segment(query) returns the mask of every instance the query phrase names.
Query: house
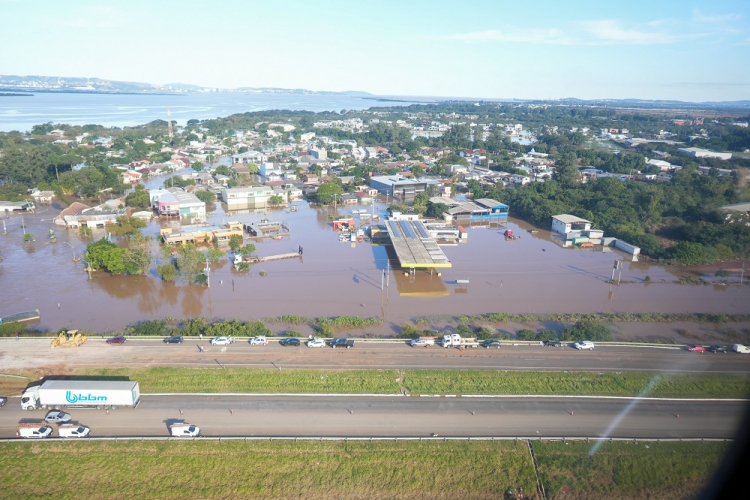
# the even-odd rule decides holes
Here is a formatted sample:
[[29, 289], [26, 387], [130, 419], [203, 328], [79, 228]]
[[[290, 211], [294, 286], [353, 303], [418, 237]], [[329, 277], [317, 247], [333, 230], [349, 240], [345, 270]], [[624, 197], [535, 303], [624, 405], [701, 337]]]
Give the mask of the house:
[[128, 214], [128, 209], [120, 209], [105, 205], [94, 207], [90, 207], [82, 203], [74, 202], [59, 214], [53, 221], [57, 225], [61, 225], [67, 228], [77, 228], [84, 226], [91, 228], [103, 227], [109, 224], [115, 223], [117, 218]]
[[341, 203], [345, 205], [356, 204], [359, 202], [359, 198], [353, 194], [349, 193], [344, 193], [339, 196]]
[[591, 229], [591, 222], [582, 218], [567, 214], [561, 214], [552, 217], [552, 231], [562, 234], [566, 234], [575, 231], [587, 231]]
[[402, 198], [412, 197], [421, 192], [426, 191], [428, 185], [439, 185], [438, 181], [423, 178], [417, 179], [411, 179], [397, 174], [394, 176], [374, 176], [370, 178], [370, 186], [375, 189], [380, 193], [390, 196]]
[[265, 161], [266, 159], [264, 154], [256, 151], [249, 151], [232, 155], [232, 164], [239, 163], [246, 164], [251, 163], [259, 165]]
[[206, 221], [206, 204], [197, 198], [195, 194], [188, 192], [181, 188], [162, 188], [149, 191], [149, 195], [151, 206], [157, 211], [160, 216], [171, 216], [184, 218], [188, 217], [195, 221]]
[[30, 194], [33, 199], [38, 203], [43, 204], [50, 204], [54, 196], [54, 191], [40, 191], [36, 189], [31, 190]]
[[250, 186], [252, 187], [232, 188], [227, 188], [222, 191], [222, 199], [227, 205], [227, 210], [239, 210], [259, 208], [265, 208], [268, 204], [268, 200], [274, 193], [272, 188], [268, 186]]
[[472, 201], [468, 201], [460, 202], [452, 198], [440, 196], [430, 198], [430, 202], [436, 204], [442, 204], [449, 207], [446, 212], [453, 221], [458, 224], [486, 224], [501, 223], [507, 221], [509, 206], [488, 198], [483, 198]]
[[143, 175], [142, 173], [135, 171], [130, 170], [122, 172], [121, 176], [122, 174], [123, 183], [130, 184], [136, 184], [142, 179]]

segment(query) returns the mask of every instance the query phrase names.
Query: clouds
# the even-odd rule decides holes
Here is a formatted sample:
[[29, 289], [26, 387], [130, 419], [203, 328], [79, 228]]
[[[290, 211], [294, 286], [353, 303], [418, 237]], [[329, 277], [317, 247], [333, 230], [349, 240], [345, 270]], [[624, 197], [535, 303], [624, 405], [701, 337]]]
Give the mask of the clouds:
[[560, 45], [568, 45], [576, 43], [576, 39], [565, 34], [559, 29], [552, 28], [550, 29], [530, 29], [526, 30], [514, 29], [504, 31], [498, 30], [490, 30], [451, 35], [445, 37], [449, 40], [468, 42], [487, 42], [492, 41]]
[[[560, 26], [540, 28], [541, 27], [506, 26], [502, 28], [453, 34], [443, 37], [445, 40], [467, 43], [525, 43], [545, 45], [660, 45], [673, 44], [701, 38], [708, 39], [729, 34], [743, 35], [743, 30], [736, 26], [742, 19], [742, 15], [733, 13], [707, 15], [694, 8], [690, 18], [669, 18], [646, 21], [630, 22], [619, 19], [564, 20]], [[737, 43], [744, 43], [741, 39]]]

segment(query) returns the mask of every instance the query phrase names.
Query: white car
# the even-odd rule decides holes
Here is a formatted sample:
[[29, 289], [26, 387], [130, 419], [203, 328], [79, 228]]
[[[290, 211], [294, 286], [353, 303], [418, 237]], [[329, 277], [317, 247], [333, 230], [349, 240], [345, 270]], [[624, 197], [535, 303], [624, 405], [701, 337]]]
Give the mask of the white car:
[[52, 433], [52, 428], [42, 424], [34, 425], [30, 425], [28, 424], [19, 426], [16, 436], [22, 438], [44, 438], [49, 437]]
[[326, 342], [320, 339], [312, 339], [314, 340], [309, 340], [307, 343], [307, 347], [313, 348], [313, 347], [317, 348], [321, 348], [326, 346]]
[[200, 428], [196, 426], [184, 423], [180, 423], [176, 424], [170, 425], [170, 432], [171, 436], [176, 437], [196, 437], [200, 435]]
[[253, 338], [249, 341], [250, 345], [267, 345], [268, 341], [266, 337], [264, 336], [258, 336]]
[[595, 347], [594, 343], [590, 341], [579, 341], [574, 344], [573, 347], [579, 350], [593, 350]]
[[434, 345], [434, 339], [428, 339], [418, 338], [410, 341], [409, 345], [413, 347], [427, 347], [433, 345]]
[[59, 426], [58, 430], [60, 438], [77, 437], [84, 437], [90, 434], [90, 428], [81, 425], [68, 424]]
[[230, 337], [218, 337], [211, 339], [210, 344], [213, 345], [228, 345], [234, 343], [234, 340]]
[[733, 345], [732, 350], [738, 353], [750, 353], [750, 348], [744, 345], [740, 344], [737, 344]]

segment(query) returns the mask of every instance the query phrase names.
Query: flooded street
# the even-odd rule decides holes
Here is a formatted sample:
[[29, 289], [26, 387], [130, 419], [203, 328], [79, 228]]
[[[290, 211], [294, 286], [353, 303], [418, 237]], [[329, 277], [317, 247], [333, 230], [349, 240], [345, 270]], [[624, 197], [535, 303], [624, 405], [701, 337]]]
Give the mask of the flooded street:
[[[282, 210], [256, 213], [227, 214], [217, 204], [208, 222], [219, 225], [229, 221], [257, 222], [264, 218], [287, 221], [292, 234], [280, 240], [254, 241], [259, 257], [292, 252], [303, 246], [303, 258], [253, 264], [247, 272], [237, 272], [227, 258], [211, 264], [210, 288], [196, 285], [163, 283], [155, 272], [158, 256], [147, 276], [110, 276], [99, 270], [89, 281], [83, 261], [73, 262], [73, 256], [82, 257], [87, 242], [74, 231], [53, 226], [52, 219], [61, 209], [43, 206], [34, 214], [13, 214], [4, 219], [8, 235], [0, 235], [0, 282], [4, 291], [0, 316], [39, 308], [42, 328], [58, 329], [65, 326], [105, 332], [120, 330], [130, 323], [145, 319], [193, 317], [255, 319], [291, 314], [309, 317], [347, 315], [384, 318], [387, 325], [397, 326], [417, 316], [445, 314], [467, 314], [503, 311], [515, 313], [570, 312], [706, 312], [747, 313], [750, 296], [749, 287], [713, 285], [678, 285], [673, 283], [688, 271], [641, 262], [629, 262], [627, 256], [614, 252], [563, 249], [550, 240], [549, 231], [527, 232], [532, 226], [512, 219], [507, 226], [522, 238], [506, 242], [500, 227], [468, 229], [468, 242], [441, 247], [454, 266], [439, 275], [419, 270], [412, 278], [392, 269], [385, 280], [389, 285], [381, 292], [381, 282], [390, 254], [389, 247], [339, 241], [338, 234], [332, 230], [330, 215], [350, 215], [352, 210], [371, 207], [349, 206], [340, 209], [310, 208], [306, 202], [296, 202], [298, 212]], [[608, 285], [615, 259], [624, 259], [621, 286]], [[165, 221], [153, 220], [144, 232], [155, 236]], [[22, 222], [37, 241], [23, 244]], [[50, 243], [48, 229], [54, 229], [58, 242]], [[382, 214], [387, 206], [381, 202], [376, 209]], [[93, 238], [102, 238], [103, 230], [96, 230]], [[469, 284], [455, 284], [455, 280], [468, 280]]]

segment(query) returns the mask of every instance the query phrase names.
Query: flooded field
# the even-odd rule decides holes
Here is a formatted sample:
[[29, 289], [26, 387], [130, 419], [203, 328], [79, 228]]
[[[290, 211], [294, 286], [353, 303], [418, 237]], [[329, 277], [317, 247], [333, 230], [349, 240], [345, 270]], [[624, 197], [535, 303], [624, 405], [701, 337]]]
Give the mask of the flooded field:
[[[383, 279], [383, 272], [391, 255], [389, 247], [340, 241], [331, 224], [331, 216], [351, 214], [352, 210], [371, 207], [351, 206], [337, 209], [313, 208], [301, 201], [297, 213], [284, 210], [255, 213], [227, 214], [216, 204], [208, 222], [218, 225], [228, 221], [257, 222], [264, 218], [287, 221], [292, 234], [280, 240], [255, 241], [260, 257], [291, 252], [303, 246], [303, 258], [255, 264], [247, 272], [237, 272], [227, 258], [211, 265], [210, 287], [162, 282], [155, 272], [156, 260], [147, 276], [111, 276], [97, 271], [89, 281], [83, 261], [72, 261], [84, 253], [87, 240], [80, 239], [76, 231], [54, 227], [51, 220], [61, 208], [40, 207], [36, 214], [13, 214], [4, 219], [7, 235], [0, 234], [0, 281], [3, 291], [0, 316], [39, 308], [42, 327], [57, 329], [65, 326], [113, 332], [141, 319], [195, 317], [253, 319], [291, 314], [310, 317], [344, 315], [384, 318], [387, 325], [399, 325], [411, 318], [424, 315], [481, 313], [499, 311], [519, 313], [546, 312], [709, 312], [746, 313], [750, 302], [750, 287], [674, 284], [688, 271], [641, 262], [631, 262], [620, 253], [565, 249], [552, 242], [548, 231], [528, 232], [530, 225], [512, 219], [507, 226], [522, 238], [506, 242], [501, 227], [469, 228], [467, 243], [441, 247], [454, 266], [439, 275], [419, 270], [415, 276], [404, 276], [403, 271], [391, 269]], [[625, 259], [621, 286], [608, 285], [615, 259]], [[155, 219], [145, 232], [157, 236], [159, 227], [167, 222]], [[33, 243], [22, 243], [23, 226], [37, 238]], [[49, 242], [48, 229], [55, 229], [57, 243]], [[378, 202], [376, 211], [383, 214], [387, 205]], [[98, 230], [93, 238], [101, 238], [105, 232]], [[456, 280], [468, 280], [468, 284], [455, 284]], [[381, 292], [381, 280], [388, 285]]]

